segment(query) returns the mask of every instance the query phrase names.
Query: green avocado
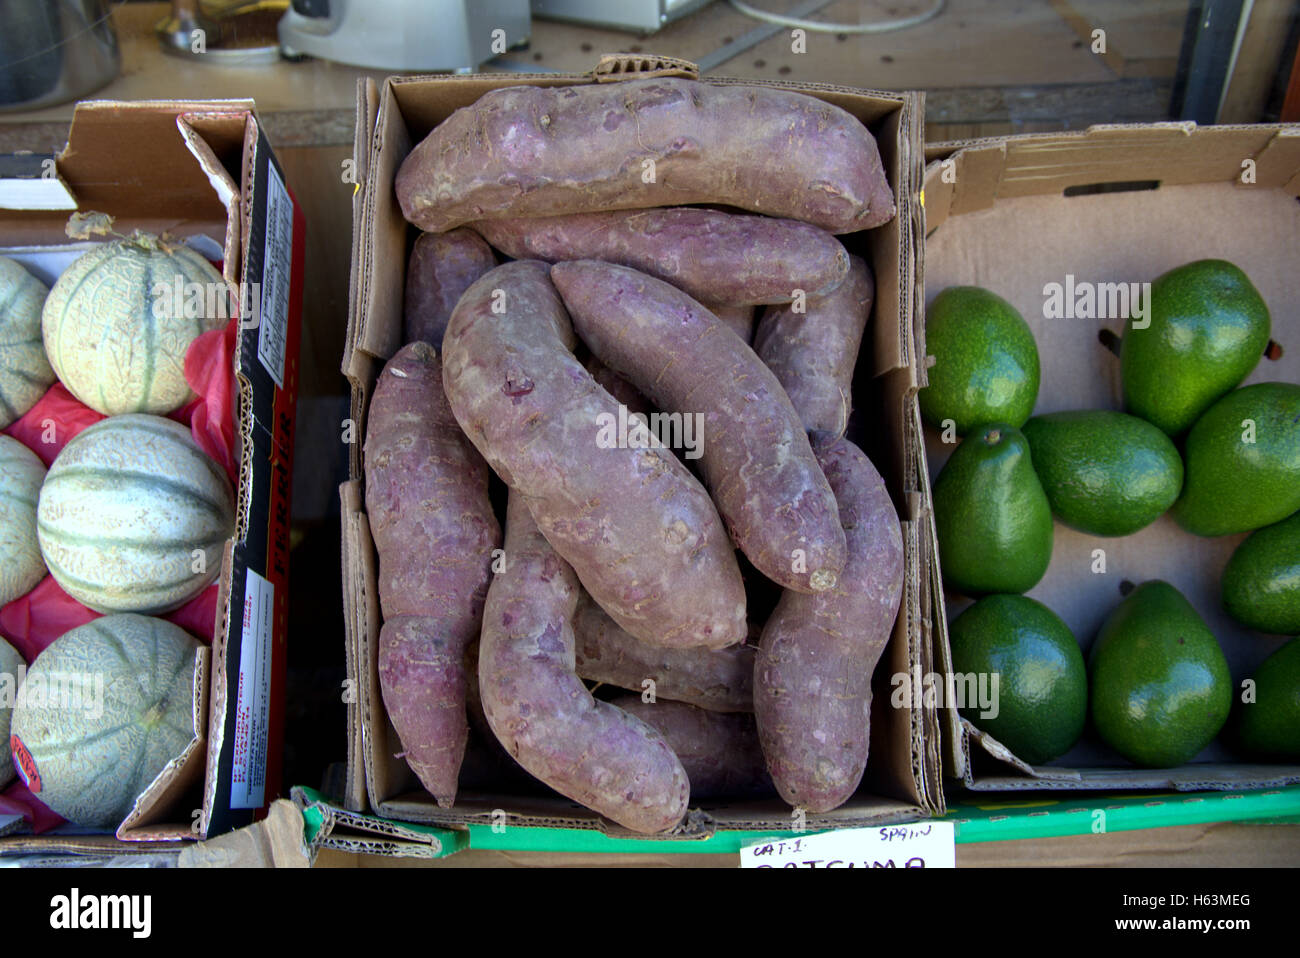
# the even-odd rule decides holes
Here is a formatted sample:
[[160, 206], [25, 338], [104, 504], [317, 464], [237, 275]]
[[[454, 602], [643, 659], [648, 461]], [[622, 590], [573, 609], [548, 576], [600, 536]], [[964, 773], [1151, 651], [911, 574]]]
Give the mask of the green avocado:
[[1248, 751], [1278, 758], [1300, 758], [1300, 639], [1292, 639], [1267, 658], [1259, 667], [1254, 676], [1253, 702], [1243, 702], [1239, 709], [1236, 725], [1237, 741]]
[[1102, 739], [1127, 759], [1139, 765], [1157, 768], [1173, 767], [1191, 760], [1214, 739], [1225, 723], [1232, 706], [1232, 680], [1221, 648], [1205, 622], [1180, 592], [1166, 582], [1153, 580], [1136, 587], [1107, 617], [1091, 650], [1089, 682], [1093, 723]]
[[1242, 382], [1258, 363], [1270, 338], [1270, 318], [1267, 306], [1244, 272], [1224, 260], [1199, 260], [1171, 270], [1155, 280], [1151, 285], [1146, 328], [1138, 328], [1139, 318], [1130, 316], [1120, 348], [1121, 374], [1126, 410], [1156, 425], [1172, 437], [1185, 433], [1214, 401]]
[[936, 428], [944, 428], [944, 420], [952, 420], [958, 436], [964, 436], [983, 424], [1006, 423], [1019, 429], [1032, 413], [1040, 382], [1039, 356], [1031, 330], [1019, 312], [1010, 303], [988, 290], [971, 286], [948, 287], [938, 295], [926, 313], [926, 348], [936, 361], [928, 372], [928, 385], [919, 392], [920, 409], [925, 420]]
[[947, 587], [972, 596], [988, 593], [1019, 593], [1029, 590], [1042, 578], [1051, 560], [1053, 529], [1050, 505], [1034, 471], [1027, 442], [1018, 430], [1002, 423], [981, 427], [961, 442], [938, 475], [933, 488], [934, 511], [941, 567]]
[[[1087, 718], [1087, 675], [1082, 653], [1072, 631], [1051, 609], [1029, 597], [1017, 595], [993, 595], [981, 599], [958, 615], [949, 627], [953, 668], [967, 697], [961, 715], [1008, 747], [1018, 757], [1030, 764], [1042, 764], [1067, 752], [1079, 739]], [[975, 676], [975, 689], [984, 689], [983, 701], [970, 701], [970, 676]]]
[[1176, 501], [1183, 483], [1183, 465], [1177, 449], [1165, 433], [1144, 420], [1116, 411], [1087, 410], [1053, 413], [1031, 418], [1022, 429], [1031, 451], [1033, 465], [1057, 519], [1072, 527], [1097, 536], [1125, 536], [1151, 524]]
[[1243, 625], [1262, 632], [1289, 635], [1300, 633], [1300, 511], [1282, 521], [1257, 530], [1238, 546], [1225, 568], [1222, 579], [1222, 598], [1225, 611]]
[[1184, 453], [1185, 475], [1183, 492], [1171, 513], [1184, 530], [1203, 536], [1219, 536], [1254, 530], [1279, 521], [1300, 509], [1300, 385], [1274, 382], [1250, 385], [1227, 394], [1207, 410], [1187, 435]]

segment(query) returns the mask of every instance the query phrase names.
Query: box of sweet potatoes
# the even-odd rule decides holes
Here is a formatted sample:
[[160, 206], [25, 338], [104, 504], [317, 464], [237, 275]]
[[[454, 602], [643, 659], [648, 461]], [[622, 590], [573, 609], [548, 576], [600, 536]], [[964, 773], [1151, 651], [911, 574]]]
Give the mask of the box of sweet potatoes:
[[935, 656], [952, 680], [935, 691], [944, 711], [946, 771], [973, 789], [1240, 791], [1300, 783], [1300, 554], [1300, 280], [1294, 256], [1300, 245], [1300, 126], [1213, 127], [1162, 122], [931, 145], [926, 175], [925, 324], [928, 384], [920, 393], [933, 502]]
[[0, 855], [32, 858], [156, 853], [249, 824], [278, 796], [286, 661], [289, 516], [305, 225], [249, 100], [224, 101], [86, 102], [77, 104], [66, 147], [55, 156], [17, 156], [0, 184], [0, 280], [5, 286], [0, 333], [0, 723], [12, 756], [12, 775], [0, 774]]
[[704, 840], [721, 832], [821, 829], [918, 819], [943, 811], [936, 708], [911, 692], [932, 669], [930, 544], [925, 525], [913, 289], [920, 256], [921, 95], [706, 77], [685, 60], [608, 56], [589, 74], [404, 77], [359, 86], [351, 310], [342, 368], [352, 387], [351, 477], [341, 491], [349, 717], [348, 808], [384, 819], [434, 826], [606, 835], [619, 840]]

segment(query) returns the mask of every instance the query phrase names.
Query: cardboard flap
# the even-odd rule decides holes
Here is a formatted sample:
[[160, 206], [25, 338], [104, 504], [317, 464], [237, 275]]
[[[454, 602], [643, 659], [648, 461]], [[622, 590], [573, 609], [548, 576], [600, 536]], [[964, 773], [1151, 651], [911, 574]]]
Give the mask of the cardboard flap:
[[249, 124], [247, 115], [208, 114], [186, 114], [177, 117], [176, 124], [187, 147], [197, 160], [218, 200], [226, 211], [226, 226], [223, 253], [222, 274], [239, 300], [235, 287], [240, 274], [241, 189], [220, 158], [214, 145], [225, 139], [228, 151], [230, 135], [237, 129], [240, 151], [236, 153], [236, 169], [239, 162], [246, 128]]
[[371, 147], [379, 105], [378, 87], [371, 78], [359, 78], [357, 85], [357, 98], [352, 161], [355, 181], [352, 199], [351, 264], [344, 350], [341, 365], [342, 373], [355, 383], [358, 375], [353, 369], [353, 356], [360, 324], [359, 310], [362, 281], [362, 262], [366, 247], [362, 237], [361, 227], [366, 198], [363, 187], [368, 182]]
[[1284, 187], [1300, 175], [1300, 125], [1280, 128], [1255, 158], [1255, 183], [1260, 186]]
[[182, 141], [178, 118], [185, 113], [213, 113], [228, 106], [231, 114], [252, 112], [251, 100], [207, 102], [161, 101], [86, 101], [76, 105], [67, 145], [57, 159], [59, 173], [65, 178], [84, 209], [100, 210], [123, 220], [181, 218], [200, 221], [225, 220], [227, 211], [216, 194], [205, 171], [193, 163], [188, 152], [167, 149], [165, 145]]
[[1280, 186], [1290, 183], [1300, 171], [1296, 142], [1300, 125], [1272, 125], [1199, 127], [1189, 121], [1164, 123], [1096, 125], [1083, 132], [1030, 135], [935, 144], [926, 149], [931, 162], [925, 174], [930, 227], [940, 226], [948, 216], [987, 208], [998, 198], [1063, 192], [1067, 189], [1117, 183], [1156, 181], [1167, 186], [1211, 182], [1231, 182], [1246, 186]]
[[348, 682], [345, 697], [348, 737], [345, 791], [343, 797], [346, 808], [360, 812], [367, 810], [367, 801], [364, 770], [365, 766], [359, 691], [360, 676], [367, 674], [361, 667], [359, 646], [355, 639], [365, 629], [364, 573], [365, 563], [358, 557], [358, 551], [366, 547], [359, 521], [353, 519], [363, 512], [363, 487], [360, 480], [351, 480], [340, 485], [341, 549], [345, 627], [345, 653]]
[[[202, 780], [205, 770], [210, 652], [208, 646], [200, 646], [195, 653], [193, 680], [193, 709], [192, 713], [193, 737], [184, 750], [167, 764], [150, 785], [137, 799], [132, 810], [119, 826], [116, 833], [119, 839], [125, 841], [152, 841], [197, 838], [202, 825], [202, 808], [193, 809], [192, 825], [189, 830], [174, 824], [177, 819], [176, 803]], [[172, 824], [158, 826], [169, 819]]]
[[1007, 161], [1007, 155], [1004, 143], [961, 151], [957, 160], [957, 167], [953, 174], [950, 207], [947, 212], [952, 216], [990, 207], [995, 200]]
[[287, 800], [279, 799], [271, 803], [266, 819], [205, 841], [184, 846], [176, 863], [182, 868], [247, 868], [251, 867], [306, 868], [310, 866], [312, 855], [304, 839], [303, 817], [295, 804]]
[[630, 79], [641, 79], [663, 76], [673, 76], [699, 80], [700, 70], [697, 64], [688, 60], [674, 57], [620, 53], [602, 55], [592, 71], [592, 77], [599, 83], [614, 82]]
[[291, 798], [301, 811], [306, 835], [313, 852], [320, 848], [390, 857], [408, 857], [430, 859], [448, 856], [469, 846], [468, 832], [463, 829], [441, 829], [382, 819], [337, 807], [313, 789], [296, 786], [291, 789]]

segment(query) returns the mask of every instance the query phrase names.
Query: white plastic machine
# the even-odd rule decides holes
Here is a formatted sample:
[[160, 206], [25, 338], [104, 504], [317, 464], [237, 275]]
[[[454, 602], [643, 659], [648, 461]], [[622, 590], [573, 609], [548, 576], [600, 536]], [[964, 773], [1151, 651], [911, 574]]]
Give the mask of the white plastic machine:
[[530, 37], [531, 19], [529, 0], [294, 0], [278, 26], [280, 45], [287, 56], [306, 55], [352, 65], [403, 72], [438, 71], [468, 72]]
[[532, 0], [532, 10], [536, 16], [632, 31], [643, 34], [653, 33], [669, 23], [708, 4], [711, 0]]

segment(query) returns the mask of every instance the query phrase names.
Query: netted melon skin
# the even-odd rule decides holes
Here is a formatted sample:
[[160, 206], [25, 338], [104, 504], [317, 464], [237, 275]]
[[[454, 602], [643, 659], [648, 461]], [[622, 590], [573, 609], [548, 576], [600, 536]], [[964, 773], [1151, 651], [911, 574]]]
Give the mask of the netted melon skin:
[[136, 412], [163, 415], [175, 411], [195, 397], [184, 377], [184, 358], [191, 343], [202, 333], [225, 326], [233, 312], [222, 275], [203, 256], [186, 246], [147, 234], [137, 234], [92, 248], [64, 271], [46, 299], [41, 322], [45, 351], [58, 378], [79, 401], [108, 416]]
[[45, 563], [60, 586], [78, 601], [96, 611], [159, 614], [176, 609], [205, 589], [219, 575], [225, 542], [233, 534], [235, 503], [229, 482], [221, 467], [200, 449], [186, 428], [166, 418], [144, 415], [122, 415], [99, 422], [73, 438], [52, 464], [42, 487], [37, 512], [38, 539]]
[[46, 470], [38, 456], [21, 443], [10, 437], [0, 435], [0, 607], [25, 594], [37, 585], [46, 574], [46, 568], [40, 552], [37, 531], [37, 505]]
[[[0, 741], [9, 743], [13, 708], [13, 695], [21, 683], [24, 661], [16, 649], [4, 640], [0, 638], [0, 687], [4, 693], [0, 698]], [[6, 788], [17, 775], [12, 761], [0, 761], [0, 789]]]
[[49, 291], [45, 284], [12, 259], [0, 256], [0, 429], [5, 428], [29, 411], [55, 381], [55, 374], [47, 358], [42, 338], [42, 309]]
[[131, 614], [104, 617], [65, 633], [39, 656], [28, 671], [24, 690], [39, 682], [47, 690], [66, 689], [66, 696], [47, 691], [45, 704], [24, 693], [12, 717], [11, 738], [16, 767], [33, 793], [57, 814], [80, 826], [115, 829], [132, 809], [136, 799], [173, 760], [180, 756], [193, 739], [195, 653], [200, 645], [182, 629], [164, 620]]

